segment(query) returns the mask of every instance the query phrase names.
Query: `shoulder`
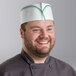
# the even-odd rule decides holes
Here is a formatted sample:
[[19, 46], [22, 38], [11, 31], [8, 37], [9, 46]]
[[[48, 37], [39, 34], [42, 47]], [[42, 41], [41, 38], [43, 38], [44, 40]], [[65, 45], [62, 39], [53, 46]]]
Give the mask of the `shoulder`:
[[71, 66], [67, 63], [61, 60], [51, 56], [50, 57], [51, 60], [56, 66], [64, 68], [65, 67], [69, 67]]
[[21, 54], [19, 54], [7, 60], [1, 64], [0, 65], [0, 73], [11, 71], [14, 71], [19, 69], [23, 69], [27, 67], [28, 65], [27, 64], [22, 57]]
[[[72, 67], [72, 66], [65, 62], [54, 57], [50, 56], [50, 63], [53, 63], [51, 64], [53, 68], [53, 69], [58, 71], [59, 72], [64, 74], [64, 76], [66, 76], [67, 73], [68, 76], [76, 76], [76, 72]], [[75, 75], [73, 75], [73, 74], [74, 74]]]

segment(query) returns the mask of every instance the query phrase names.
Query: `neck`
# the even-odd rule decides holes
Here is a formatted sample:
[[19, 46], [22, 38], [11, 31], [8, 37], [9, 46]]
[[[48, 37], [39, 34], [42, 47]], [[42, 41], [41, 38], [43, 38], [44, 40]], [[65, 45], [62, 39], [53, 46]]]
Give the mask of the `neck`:
[[37, 57], [33, 55], [31, 55], [31, 57], [34, 61], [34, 63], [44, 63], [47, 57], [41, 58]]
[[36, 56], [31, 54], [24, 46], [23, 49], [34, 61], [34, 63], [39, 63], [37, 64], [42, 63], [44, 63], [46, 59], [48, 56], [43, 58], [37, 57]]

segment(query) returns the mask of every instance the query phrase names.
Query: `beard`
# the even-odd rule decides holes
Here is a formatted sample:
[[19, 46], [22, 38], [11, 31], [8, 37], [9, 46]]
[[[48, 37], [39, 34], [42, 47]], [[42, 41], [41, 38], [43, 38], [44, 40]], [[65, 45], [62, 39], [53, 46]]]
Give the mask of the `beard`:
[[50, 45], [48, 49], [46, 49], [44, 50], [48, 52], [41, 52], [43, 51], [36, 46], [34, 45], [33, 44], [30, 39], [29, 41], [28, 39], [24, 34], [24, 45], [27, 49], [30, 54], [37, 57], [42, 58], [47, 57], [50, 53], [50, 52], [54, 46], [55, 42], [54, 40], [54, 44], [51, 45], [52, 40], [50, 40]]

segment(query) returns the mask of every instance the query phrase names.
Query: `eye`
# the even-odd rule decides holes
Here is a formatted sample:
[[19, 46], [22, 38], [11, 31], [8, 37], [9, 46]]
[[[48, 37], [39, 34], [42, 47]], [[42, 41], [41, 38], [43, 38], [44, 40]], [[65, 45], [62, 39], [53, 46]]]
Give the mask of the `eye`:
[[52, 29], [53, 28], [48, 28], [47, 31], [51, 31]]
[[40, 29], [33, 29], [33, 32], [40, 32]]

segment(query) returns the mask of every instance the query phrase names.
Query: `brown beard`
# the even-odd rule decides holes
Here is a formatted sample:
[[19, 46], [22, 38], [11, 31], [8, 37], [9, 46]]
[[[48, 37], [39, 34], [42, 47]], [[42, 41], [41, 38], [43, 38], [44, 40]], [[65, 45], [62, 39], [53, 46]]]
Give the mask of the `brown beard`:
[[[24, 34], [24, 44], [27, 49], [29, 53], [30, 52], [33, 56], [39, 57], [39, 58], [44, 58], [45, 57], [48, 56], [54, 45], [54, 44], [53, 45], [50, 45], [49, 49], [48, 49], [48, 52], [44, 53], [41, 52], [41, 49], [37, 48], [36, 46], [32, 45], [32, 42], [28, 40], [28, 38], [25, 36], [25, 34]], [[50, 44], [51, 44], [51, 41], [50, 41]], [[54, 43], [55, 43], [55, 42]]]

